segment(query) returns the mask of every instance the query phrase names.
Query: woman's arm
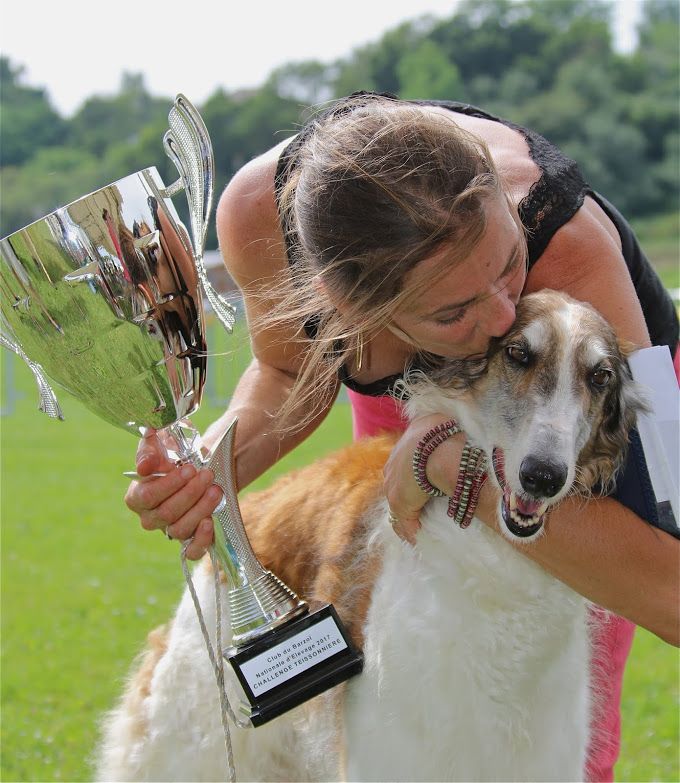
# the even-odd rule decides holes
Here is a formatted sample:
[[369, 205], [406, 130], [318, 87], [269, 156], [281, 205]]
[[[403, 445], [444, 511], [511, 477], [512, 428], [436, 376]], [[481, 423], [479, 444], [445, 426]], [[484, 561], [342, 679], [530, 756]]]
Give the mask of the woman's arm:
[[[644, 627], [670, 644], [680, 647], [680, 541], [643, 521], [631, 511], [613, 499], [568, 497], [549, 514], [545, 534], [528, 544], [513, 544], [516, 548], [551, 574], [588, 599]], [[497, 512], [500, 495], [488, 481], [475, 514], [492, 528], [499, 530]]]
[[[296, 327], [271, 322], [268, 317], [279, 304], [278, 293], [282, 276], [288, 274], [288, 261], [274, 194], [274, 175], [280, 153], [287, 140], [248, 164], [232, 179], [222, 195], [217, 210], [217, 230], [220, 248], [227, 269], [241, 290], [254, 359], [238, 383], [227, 412], [206, 431], [203, 441], [211, 448], [232, 419], [237, 415], [239, 422], [236, 437], [237, 479], [239, 488], [243, 488], [311, 434], [325, 417], [337, 394], [338, 385], [324, 396], [324, 407], [311, 422], [299, 428], [297, 422], [286, 422], [283, 431], [275, 417], [290, 393], [301, 367], [306, 347]], [[303, 421], [308, 411], [301, 411], [299, 421]]]
[[[287, 271], [287, 260], [273, 192], [274, 172], [279, 149], [275, 148], [246, 166], [232, 180], [221, 197], [217, 212], [217, 225], [220, 247], [229, 272], [242, 290], [254, 358], [238, 383], [228, 409], [205, 433], [204, 445], [212, 448], [236, 416], [239, 422], [236, 434], [237, 486], [243, 488], [309, 435], [325, 417], [337, 393], [337, 388], [328, 390], [322, 409], [299, 430], [289, 421], [285, 430], [281, 431], [274, 417], [289, 394], [300, 367], [305, 348], [294, 329], [262, 327], [260, 318], [276, 306], [276, 279]], [[167, 458], [159, 438], [152, 431], [141, 441], [137, 455], [137, 473], [148, 478], [131, 484], [125, 498], [128, 507], [140, 516], [142, 526], [147, 530], [164, 529], [173, 537], [180, 539], [195, 538], [186, 553], [191, 559], [200, 557], [212, 540], [212, 521], [209, 517], [222, 495], [212, 486], [213, 476], [210, 470], [195, 471], [190, 465], [178, 470]], [[150, 478], [152, 472], [166, 472], [163, 478]], [[300, 421], [305, 420], [306, 411], [300, 411]]]
[[[644, 627], [669, 643], [680, 647], [680, 541], [645, 522], [630, 510], [611, 498], [586, 498], [574, 496], [565, 499], [549, 513], [544, 534], [528, 543], [512, 542], [516, 549], [589, 600]], [[427, 479], [450, 496], [455, 488], [456, 472], [465, 438], [462, 434], [446, 441], [437, 448], [428, 461]], [[488, 480], [482, 490], [475, 515], [501, 535], [498, 516], [501, 492]], [[429, 419], [415, 424], [418, 433], [432, 425]], [[418, 436], [407, 433], [411, 441]]]
[[203, 437], [203, 444], [210, 450], [220, 438], [234, 418], [238, 418], [236, 438], [236, 478], [238, 490], [244, 488], [309, 436], [325, 418], [333, 403], [337, 392], [330, 397], [326, 406], [308, 423], [301, 427], [282, 432], [278, 431], [275, 415], [287, 398], [295, 378], [282, 371], [254, 359], [241, 377], [228, 408], [222, 416], [208, 427]]

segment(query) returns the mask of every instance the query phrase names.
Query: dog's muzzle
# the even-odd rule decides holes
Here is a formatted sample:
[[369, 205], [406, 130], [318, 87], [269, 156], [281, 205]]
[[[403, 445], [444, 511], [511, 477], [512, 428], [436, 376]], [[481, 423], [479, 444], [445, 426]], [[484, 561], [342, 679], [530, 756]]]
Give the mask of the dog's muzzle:
[[502, 519], [507, 530], [512, 536], [526, 540], [535, 536], [542, 530], [549, 504], [546, 499], [556, 495], [565, 484], [567, 472], [550, 465], [549, 471], [546, 463], [531, 457], [523, 459], [524, 479], [520, 468], [520, 483], [524, 492], [518, 493], [514, 492], [507, 481], [505, 473], [505, 459], [503, 450], [496, 446], [493, 451], [492, 464], [496, 479], [503, 493], [501, 504]]

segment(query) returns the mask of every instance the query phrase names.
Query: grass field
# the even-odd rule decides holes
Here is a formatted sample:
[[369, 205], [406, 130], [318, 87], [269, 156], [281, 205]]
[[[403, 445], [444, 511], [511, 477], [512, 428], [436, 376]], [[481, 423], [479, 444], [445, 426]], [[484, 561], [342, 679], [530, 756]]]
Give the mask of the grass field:
[[[0, 779], [4, 781], [86, 781], [91, 779], [90, 754], [95, 744], [98, 719], [116, 698], [130, 663], [149, 630], [167, 619], [183, 588], [177, 545], [156, 534], [144, 533], [121, 501], [127, 483], [121, 472], [134, 466], [135, 439], [101, 422], [67, 395], [62, 395], [67, 421], [55, 422], [36, 412], [37, 395], [29, 372], [6, 353], [0, 356], [6, 374], [11, 367], [11, 383], [6, 384], [3, 405], [11, 404], [12, 413], [1, 418], [1, 461], [2, 739]], [[623, 709], [623, 748], [616, 778], [626, 781], [675, 781], [680, 780], [678, 700], [680, 691], [678, 651], [639, 629], [626, 674]], [[339, 402], [318, 432], [255, 484], [260, 488], [278, 474], [351, 440], [349, 406]], [[223, 374], [236, 375], [244, 360], [242, 353], [234, 360], [212, 359], [211, 385], [202, 409], [194, 418], [199, 427], [205, 426], [220, 410], [209, 403], [228, 395], [231, 382]], [[228, 342], [215, 341], [212, 350], [228, 350]], [[19, 392], [19, 399], [8, 399], [8, 387]]]
[[642, 247], [668, 289], [680, 289], [680, 248], [678, 242], [680, 235], [680, 215], [677, 211], [668, 214], [638, 220], [633, 222], [633, 227]]

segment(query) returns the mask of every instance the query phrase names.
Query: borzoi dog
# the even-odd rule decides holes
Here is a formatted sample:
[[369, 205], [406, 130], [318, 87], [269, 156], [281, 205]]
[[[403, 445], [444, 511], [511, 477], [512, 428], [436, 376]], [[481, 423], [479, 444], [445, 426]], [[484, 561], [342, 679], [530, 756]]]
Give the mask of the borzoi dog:
[[[472, 441], [489, 455], [490, 478], [501, 489], [497, 532], [475, 518], [466, 530], [455, 526], [447, 515], [447, 498], [434, 498], [425, 506], [415, 547], [404, 543], [390, 530], [382, 487], [382, 469], [394, 439], [367, 439], [282, 479], [266, 491], [244, 497], [242, 508], [247, 531], [260, 561], [306, 599], [333, 603], [365, 657], [364, 673], [259, 728], [232, 730], [236, 773], [242, 781], [362, 780], [369, 781], [583, 780], [594, 699], [589, 686], [590, 641], [585, 600], [525, 556], [521, 550], [541, 534], [550, 535], [549, 509], [571, 493], [585, 493], [609, 485], [624, 455], [628, 431], [643, 404], [611, 327], [592, 309], [553, 291], [523, 297], [511, 332], [492, 344], [484, 371], [461, 380], [460, 363], [448, 362], [408, 382], [410, 416], [433, 412], [456, 419]], [[150, 635], [150, 644], [119, 706], [107, 719], [98, 775], [105, 780], [227, 780], [227, 772], [216, 687], [191, 600], [185, 595], [171, 624]], [[216, 622], [211, 563], [206, 559], [194, 571], [195, 584], [209, 627]]]

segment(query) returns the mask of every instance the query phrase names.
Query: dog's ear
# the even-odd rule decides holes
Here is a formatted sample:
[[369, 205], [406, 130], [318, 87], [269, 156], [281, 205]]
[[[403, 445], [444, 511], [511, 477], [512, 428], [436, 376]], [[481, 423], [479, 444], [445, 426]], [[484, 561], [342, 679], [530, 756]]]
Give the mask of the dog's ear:
[[630, 431], [635, 425], [638, 414], [649, 410], [641, 388], [633, 379], [626, 357], [636, 348], [631, 345], [619, 345], [618, 353], [613, 357], [615, 382], [610, 385], [603, 406], [603, 416], [600, 426], [593, 432], [593, 438], [584, 451], [588, 453], [582, 461], [582, 472], [581, 481], [588, 487], [598, 486], [603, 491], [607, 491], [613, 483], [617, 472], [625, 460], [628, 447], [628, 439]]
[[638, 348], [634, 344], [623, 340], [617, 340], [618, 353], [615, 358], [615, 368], [617, 380], [617, 384], [611, 391], [611, 398], [606, 401], [605, 429], [617, 440], [627, 443], [630, 430], [635, 426], [637, 415], [644, 412], [649, 412], [649, 407], [642, 388], [633, 378], [627, 359]]

